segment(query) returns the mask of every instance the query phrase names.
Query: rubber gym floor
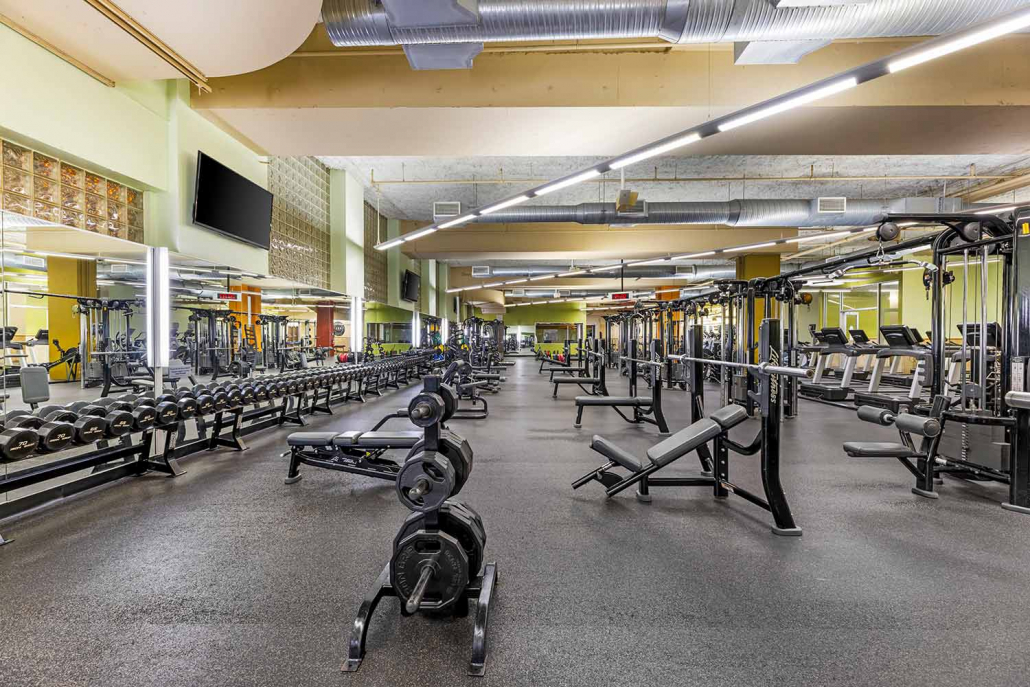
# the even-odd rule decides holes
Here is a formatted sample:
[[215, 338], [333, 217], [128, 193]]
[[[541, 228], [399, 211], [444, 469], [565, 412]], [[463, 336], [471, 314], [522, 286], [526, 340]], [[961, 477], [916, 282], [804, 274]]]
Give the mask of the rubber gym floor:
[[[574, 492], [569, 482], [604, 461], [587, 447], [592, 433], [604, 433], [639, 454], [658, 440], [655, 427], [627, 425], [609, 409], [587, 409], [582, 430], [574, 430], [572, 391], [555, 401], [534, 360], [521, 359], [500, 395], [490, 396], [489, 420], [451, 423], [475, 448], [475, 470], [460, 497], [486, 520], [488, 560], [497, 561], [500, 578], [489, 628], [490, 653], [483, 685], [936, 685], [1026, 685], [1030, 670], [1030, 580], [1030, 519], [1000, 509], [1001, 488], [948, 480], [935, 503], [912, 495], [909, 475], [898, 463], [847, 460], [839, 445], [848, 438], [893, 440], [893, 431], [860, 422], [846, 410], [806, 402], [783, 432], [783, 482], [804, 537], [783, 539], [770, 533], [767, 515], [739, 498], [717, 503], [706, 489], [655, 489], [653, 504], [638, 503], [629, 491], [608, 501], [596, 482]], [[406, 514], [388, 483], [304, 466], [302, 482], [286, 487], [285, 430], [250, 436], [248, 452], [200, 454], [183, 462], [189, 473], [176, 479], [155, 475], [128, 479], [2, 525], [15, 542], [0, 551], [0, 683], [10, 687], [26, 685], [413, 685], [476, 682], [464, 674], [470, 651], [471, 619], [452, 621], [400, 617], [396, 599], [385, 599], [371, 622], [367, 658], [358, 674], [340, 673], [353, 616], [390, 554], [391, 541]], [[313, 430], [365, 429], [416, 392], [416, 385], [361, 406], [353, 404], [311, 423]], [[745, 486], [759, 487], [756, 457], [733, 457], [731, 472]], [[684, 393], [667, 393], [667, 414], [674, 429], [683, 427], [687, 413]], [[738, 441], [751, 439], [757, 423], [733, 430]], [[690, 455], [672, 467], [681, 474], [696, 468]]]

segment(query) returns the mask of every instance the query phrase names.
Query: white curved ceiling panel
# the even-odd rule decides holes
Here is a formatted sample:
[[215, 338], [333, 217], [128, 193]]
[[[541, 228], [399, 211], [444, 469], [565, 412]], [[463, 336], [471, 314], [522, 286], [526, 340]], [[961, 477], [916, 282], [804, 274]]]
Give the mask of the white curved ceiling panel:
[[[321, 0], [176, 0], [119, 0], [116, 5], [209, 77], [226, 76], [258, 70], [283, 59], [302, 44], [320, 18]], [[24, 28], [115, 81], [178, 78], [180, 74], [83, 0], [0, 0], [0, 12]]]

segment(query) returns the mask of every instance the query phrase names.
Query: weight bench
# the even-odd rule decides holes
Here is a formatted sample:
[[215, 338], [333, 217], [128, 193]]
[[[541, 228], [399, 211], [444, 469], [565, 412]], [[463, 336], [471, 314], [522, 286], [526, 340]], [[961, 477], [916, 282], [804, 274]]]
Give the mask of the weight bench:
[[[904, 413], [896, 413], [888, 409], [866, 406], [859, 407], [857, 412], [859, 419], [883, 426], [893, 426], [898, 429], [902, 443], [890, 442], [845, 442], [842, 448], [848, 456], [855, 458], [895, 458], [917, 478], [917, 486], [911, 490], [916, 495], [936, 499], [938, 495], [933, 489], [933, 476], [946, 469], [927, 464], [934, 456], [942, 434], [942, 423], [937, 417], [945, 408], [947, 401], [941, 396], [934, 403], [930, 418]], [[913, 434], [922, 437], [919, 449], [915, 445]]]
[[[576, 489], [591, 481], [601, 482], [606, 488], [606, 493], [609, 498], [691, 452], [698, 451], [704, 475], [696, 478], [674, 478], [670, 481], [647, 480], [651, 486], [683, 486], [718, 485], [717, 481], [710, 474], [711, 465], [706, 442], [725, 436], [730, 429], [745, 421], [748, 417], [745, 409], [737, 405], [730, 405], [716, 411], [706, 418], [701, 418], [684, 429], [648, 449], [644, 461], [600, 435], [594, 435], [590, 448], [608, 458], [608, 462], [573, 482], [572, 487]], [[612, 472], [613, 468], [622, 468], [630, 473], [625, 476]], [[638, 498], [644, 501], [650, 501], [650, 497], [641, 493]]]
[[[412, 450], [423, 437], [423, 433], [418, 431], [385, 432], [377, 431], [349, 431], [341, 433], [331, 432], [297, 432], [289, 435], [287, 443], [290, 448], [290, 464], [285, 484], [297, 483], [302, 477], [298, 469], [302, 464], [387, 480], [394, 481], [401, 466], [397, 462], [381, 457], [389, 450]], [[389, 415], [384, 420], [400, 415]]]
[[[601, 377], [577, 377], [574, 376], [561, 378], [551, 379], [554, 386], [553, 398], [558, 398], [559, 385], [568, 384], [577, 384], [584, 392], [593, 396], [605, 396], [603, 385], [604, 381]], [[586, 383], [592, 385], [591, 389], [585, 388]]]
[[[645, 422], [658, 426], [660, 434], [669, 435], [669, 428], [661, 409], [660, 392], [662, 384], [655, 384], [652, 388], [652, 397], [634, 396], [619, 397], [611, 396], [576, 396], [575, 401], [577, 408], [577, 414], [574, 428], [581, 428], [584, 407], [611, 407], [625, 420], [630, 423], [637, 424]], [[624, 414], [619, 408], [632, 408], [633, 412], [632, 418]], [[648, 416], [654, 414], [653, 418]]]

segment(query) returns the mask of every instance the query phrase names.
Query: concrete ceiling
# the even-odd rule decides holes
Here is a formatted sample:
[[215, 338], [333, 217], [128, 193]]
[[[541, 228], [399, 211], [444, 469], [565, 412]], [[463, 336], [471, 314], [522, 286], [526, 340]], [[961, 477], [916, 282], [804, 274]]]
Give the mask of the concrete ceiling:
[[[117, 0], [118, 7], [209, 77], [226, 76], [262, 69], [285, 58], [303, 43], [320, 17], [321, 0], [219, 0], [177, 0], [173, 2], [156, 2], [152, 0]], [[112, 80], [121, 81], [179, 78], [181, 74], [83, 0], [0, 0], [0, 14]]]
[[[641, 199], [653, 202], [688, 201], [720, 201], [743, 199], [813, 198], [823, 196], [843, 196], [851, 198], [893, 198], [942, 195], [946, 184], [949, 195], [976, 182], [944, 178], [969, 175], [973, 169], [981, 176], [1005, 175], [1030, 163], [1030, 157], [1024, 155], [908, 156], [847, 156], [765, 155], [761, 156], [667, 156], [626, 168], [627, 187], [639, 192]], [[557, 178], [602, 160], [597, 157], [418, 157], [321, 157], [328, 167], [347, 170], [365, 184], [367, 201], [379, 204], [385, 214], [401, 219], [431, 221], [433, 201], [458, 201], [467, 209], [500, 200], [548, 179]], [[550, 194], [536, 204], [565, 205], [587, 202], [614, 202], [620, 186], [618, 173], [611, 173], [604, 179]], [[876, 177], [872, 179], [829, 181], [763, 181], [759, 178], [810, 177]], [[474, 179], [481, 183], [430, 183]], [[900, 177], [938, 177], [933, 179], [906, 179]], [[405, 182], [372, 184], [373, 178], [378, 182]]]

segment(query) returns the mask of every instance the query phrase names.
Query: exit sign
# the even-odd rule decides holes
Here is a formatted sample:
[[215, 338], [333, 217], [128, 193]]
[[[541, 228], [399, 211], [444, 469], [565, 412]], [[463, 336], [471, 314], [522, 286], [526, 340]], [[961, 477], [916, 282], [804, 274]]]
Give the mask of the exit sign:
[[215, 294], [216, 300], [226, 302], [241, 302], [241, 292], [220, 292]]
[[630, 300], [632, 295], [628, 292], [623, 292], [619, 293], [613, 293], [609, 294], [609, 300], [621, 301]]

